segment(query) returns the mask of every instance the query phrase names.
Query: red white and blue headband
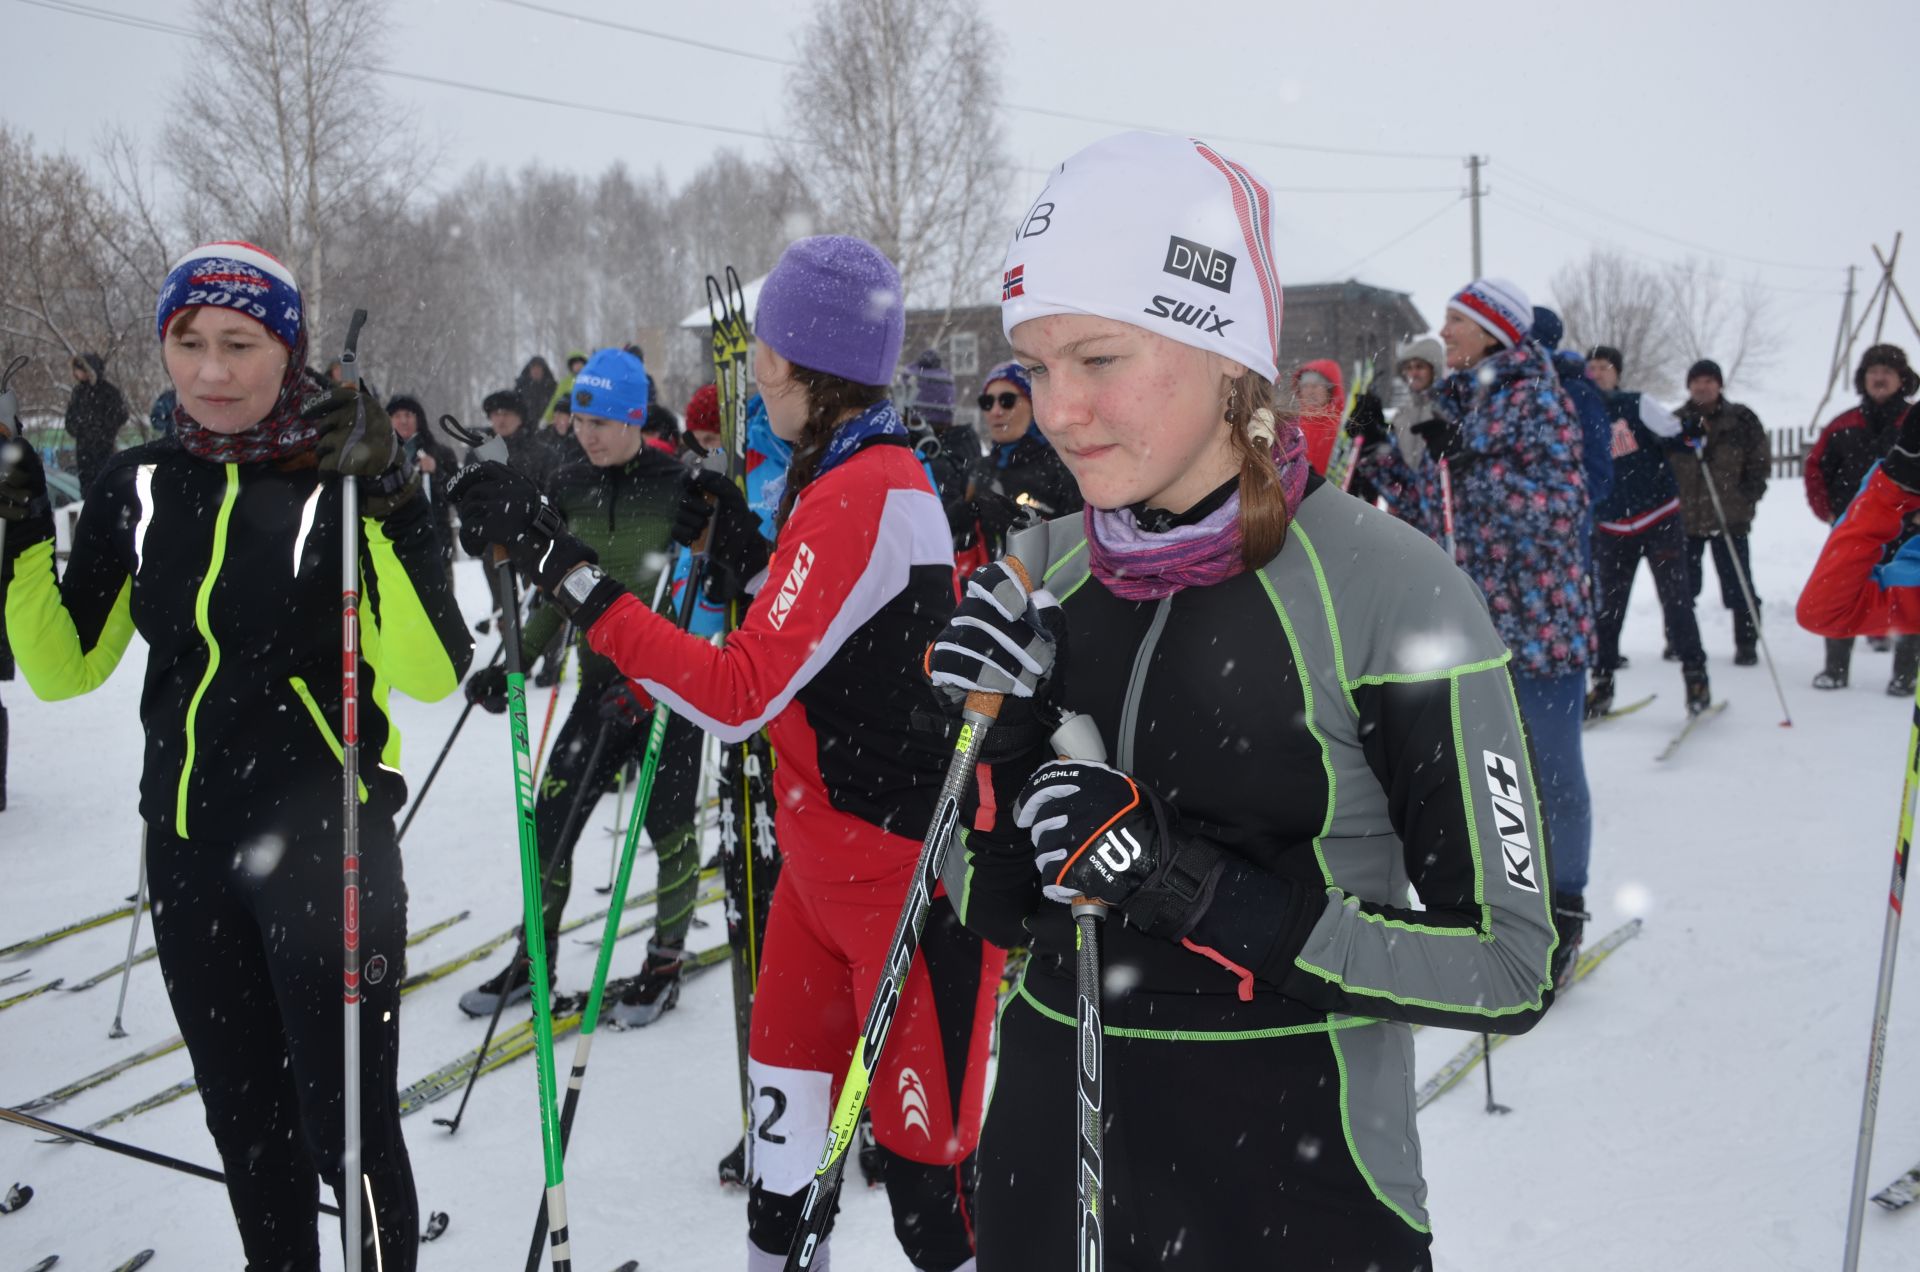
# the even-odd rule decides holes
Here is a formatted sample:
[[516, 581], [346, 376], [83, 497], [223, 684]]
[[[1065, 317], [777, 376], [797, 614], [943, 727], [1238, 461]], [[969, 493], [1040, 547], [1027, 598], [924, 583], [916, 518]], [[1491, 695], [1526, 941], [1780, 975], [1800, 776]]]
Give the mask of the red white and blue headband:
[[171, 319], [182, 309], [206, 307], [231, 310], [258, 321], [291, 351], [300, 348], [304, 331], [304, 309], [297, 281], [284, 263], [257, 246], [240, 240], [208, 243], [189, 251], [171, 267], [160, 291], [156, 309], [156, 334], [163, 341]]

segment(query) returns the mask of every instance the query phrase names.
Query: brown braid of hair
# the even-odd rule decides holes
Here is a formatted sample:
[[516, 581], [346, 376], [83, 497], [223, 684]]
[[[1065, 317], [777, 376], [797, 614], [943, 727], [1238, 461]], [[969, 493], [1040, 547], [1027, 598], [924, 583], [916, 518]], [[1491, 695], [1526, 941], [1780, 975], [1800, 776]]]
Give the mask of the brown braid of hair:
[[790, 375], [807, 391], [808, 415], [800, 436], [795, 443], [784, 490], [775, 518], [776, 533], [784, 526], [802, 489], [814, 478], [820, 461], [839, 424], [851, 413], [861, 412], [886, 399], [888, 387], [863, 385], [832, 374], [790, 363]]
[[1248, 428], [1253, 415], [1262, 408], [1274, 411], [1277, 428], [1283, 429], [1297, 417], [1295, 411], [1276, 409], [1274, 385], [1250, 371], [1238, 379], [1227, 380], [1225, 413], [1232, 445], [1240, 461], [1240, 523], [1243, 561], [1249, 571], [1262, 568], [1279, 552], [1285, 541], [1292, 517], [1271, 454], [1251, 439]]

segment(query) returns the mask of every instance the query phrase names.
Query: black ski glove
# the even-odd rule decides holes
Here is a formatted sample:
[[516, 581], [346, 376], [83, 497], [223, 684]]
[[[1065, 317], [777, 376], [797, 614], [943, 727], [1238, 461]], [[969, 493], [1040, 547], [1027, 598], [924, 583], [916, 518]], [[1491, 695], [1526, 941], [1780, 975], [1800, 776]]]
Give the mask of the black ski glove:
[[447, 486], [446, 495], [456, 506], [461, 521], [460, 542], [469, 554], [484, 561], [490, 559], [490, 546], [497, 545], [505, 549], [510, 560], [524, 575], [533, 576], [556, 538], [566, 534], [565, 520], [529, 478], [500, 462], [487, 460], [462, 468]]
[[301, 417], [320, 429], [316, 452], [321, 473], [337, 473], [360, 479], [364, 513], [382, 520], [418, 493], [421, 481], [392, 427], [389, 416], [377, 400], [348, 385], [336, 385], [306, 402]]
[[1370, 391], [1364, 391], [1354, 396], [1352, 409], [1344, 427], [1347, 434], [1369, 448], [1389, 441], [1388, 424], [1380, 399]]
[[30, 546], [55, 539], [55, 529], [44, 469], [36, 450], [26, 442], [8, 439], [0, 442], [0, 520], [5, 522], [5, 561], [10, 562]]
[[1111, 767], [1093, 761], [1057, 760], [1034, 772], [1015, 803], [1015, 825], [1030, 832], [1045, 897], [1064, 904], [1082, 896], [1122, 909], [1129, 924], [1150, 935], [1177, 942], [1190, 934], [1210, 905], [1228, 858], [1218, 847], [1198, 837], [1179, 834], [1173, 814], [1153, 792]]
[[622, 677], [614, 681], [600, 695], [597, 710], [600, 719], [610, 724], [638, 729], [648, 726], [655, 703], [639, 685]]
[[1882, 471], [1894, 482], [1910, 493], [1920, 494], [1920, 408], [1907, 411], [1903, 420], [1893, 448], [1882, 462]]
[[499, 715], [506, 711], [508, 704], [507, 675], [505, 667], [495, 664], [474, 671], [464, 685], [464, 693], [467, 700], [490, 714]]
[[690, 473], [675, 516], [672, 536], [675, 542], [691, 547], [709, 527], [707, 571], [704, 589], [709, 600], [724, 605], [746, 594], [746, 584], [765, 570], [770, 559], [770, 547], [761, 534], [759, 521], [737, 485], [719, 473], [703, 469]]
[[1429, 454], [1434, 460], [1451, 459], [1461, 453], [1461, 433], [1458, 426], [1440, 417], [1436, 417], [1412, 425], [1412, 431], [1426, 442]]

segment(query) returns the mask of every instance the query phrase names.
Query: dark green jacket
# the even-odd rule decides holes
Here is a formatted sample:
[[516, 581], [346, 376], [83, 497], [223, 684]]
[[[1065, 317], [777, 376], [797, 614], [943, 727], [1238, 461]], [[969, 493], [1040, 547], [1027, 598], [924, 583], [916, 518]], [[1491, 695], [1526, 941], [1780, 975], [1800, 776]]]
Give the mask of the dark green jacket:
[[[154, 834], [221, 840], [304, 833], [339, 824], [341, 791], [342, 619], [339, 482], [321, 479], [314, 469], [269, 463], [219, 464], [192, 457], [170, 438], [116, 454], [103, 471], [81, 513], [65, 575], [56, 579], [52, 542], [36, 543], [20, 556], [7, 598], [6, 625], [22, 672], [38, 697], [51, 701], [90, 692], [110, 676], [136, 629], [149, 647], [140, 713], [146, 736], [140, 812]], [[471, 657], [471, 640], [447, 586], [426, 498], [416, 497], [385, 520], [362, 517], [359, 689], [361, 799], [368, 815], [389, 815], [405, 802], [398, 733], [390, 723], [387, 702], [394, 689], [421, 701], [435, 701], [456, 689]]]
[[[573, 534], [598, 553], [600, 567], [645, 602], [651, 601], [662, 570], [670, 567], [675, 549], [670, 540], [673, 518], [684, 488], [685, 469], [678, 461], [651, 446], [643, 446], [635, 458], [618, 467], [598, 468], [583, 461], [554, 470], [549, 496], [564, 515]], [[522, 638], [529, 662], [551, 649], [563, 631], [564, 620], [554, 606], [540, 607], [528, 621]], [[580, 643], [582, 692], [597, 691], [618, 677], [612, 662]]]

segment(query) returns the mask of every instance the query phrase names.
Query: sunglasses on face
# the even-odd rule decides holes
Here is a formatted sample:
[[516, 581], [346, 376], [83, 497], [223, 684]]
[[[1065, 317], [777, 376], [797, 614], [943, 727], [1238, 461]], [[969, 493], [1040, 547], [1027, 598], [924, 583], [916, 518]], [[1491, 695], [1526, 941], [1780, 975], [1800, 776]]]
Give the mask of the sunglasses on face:
[[998, 394], [981, 394], [977, 400], [979, 409], [983, 411], [990, 411], [996, 403], [1003, 410], [1012, 410], [1021, 399], [1021, 395], [1012, 391], [1004, 391]]

